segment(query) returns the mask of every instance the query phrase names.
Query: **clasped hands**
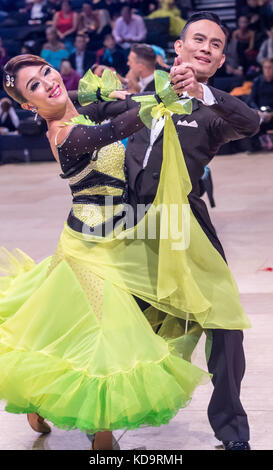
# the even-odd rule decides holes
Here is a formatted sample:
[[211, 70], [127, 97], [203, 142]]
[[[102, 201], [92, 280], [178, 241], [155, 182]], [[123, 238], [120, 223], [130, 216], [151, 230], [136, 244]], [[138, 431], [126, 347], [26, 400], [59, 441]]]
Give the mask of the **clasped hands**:
[[203, 88], [200, 82], [197, 81], [196, 77], [196, 73], [193, 65], [182, 61], [181, 57], [176, 57], [173, 66], [170, 71], [170, 79], [174, 90], [179, 96], [186, 92], [192, 97], [203, 100]]
[[[194, 68], [192, 64], [183, 62], [180, 57], [176, 57], [173, 66], [170, 71], [170, 78], [173, 89], [178, 96], [182, 95], [186, 90], [191, 97], [203, 100], [203, 89], [201, 83], [197, 81], [196, 77], [196, 73]], [[125, 99], [127, 94], [131, 94], [126, 91], [116, 91], [111, 93], [110, 97], [112, 98]]]

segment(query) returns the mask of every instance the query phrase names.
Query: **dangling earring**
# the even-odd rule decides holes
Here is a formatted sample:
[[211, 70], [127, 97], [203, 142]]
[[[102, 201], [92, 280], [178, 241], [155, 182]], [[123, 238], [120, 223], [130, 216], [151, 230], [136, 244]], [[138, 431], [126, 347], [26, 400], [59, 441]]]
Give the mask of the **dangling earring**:
[[31, 110], [33, 113], [36, 113], [34, 119], [34, 121], [36, 121], [38, 117], [38, 112], [36, 107]]

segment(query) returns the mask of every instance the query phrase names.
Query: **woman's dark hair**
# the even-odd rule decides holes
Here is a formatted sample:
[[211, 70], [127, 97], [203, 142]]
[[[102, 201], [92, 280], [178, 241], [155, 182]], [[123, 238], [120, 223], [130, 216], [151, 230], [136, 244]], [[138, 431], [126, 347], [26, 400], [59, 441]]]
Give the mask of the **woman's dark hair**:
[[186, 35], [186, 32], [190, 24], [194, 23], [201, 20], [207, 20], [211, 21], [215, 23], [221, 28], [225, 35], [227, 40], [228, 34], [228, 32], [225, 26], [221, 21], [218, 15], [214, 13], [206, 11], [201, 11], [199, 12], [194, 14], [190, 16], [190, 17], [187, 21], [181, 33], [180, 38], [180, 39], [184, 39]]
[[63, 0], [61, 3], [61, 8], [63, 4], [66, 3], [70, 6], [71, 10], [72, 8], [72, 4], [71, 0]]
[[16, 80], [18, 73], [21, 68], [26, 67], [38, 65], [48, 65], [51, 67], [49, 63], [42, 58], [38, 56], [30, 54], [23, 54], [14, 57], [8, 61], [4, 67], [3, 72], [3, 87], [6, 93], [12, 98], [16, 101], [21, 104], [27, 101], [19, 90], [17, 85]]

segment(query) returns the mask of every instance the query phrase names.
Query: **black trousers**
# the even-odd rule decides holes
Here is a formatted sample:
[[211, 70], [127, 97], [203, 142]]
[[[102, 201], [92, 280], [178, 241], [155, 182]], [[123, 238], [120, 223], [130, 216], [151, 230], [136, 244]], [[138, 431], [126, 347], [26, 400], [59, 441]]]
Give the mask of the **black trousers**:
[[[209, 372], [213, 374], [212, 382], [214, 386], [214, 390], [208, 408], [208, 418], [216, 438], [221, 441], [249, 441], [249, 427], [247, 417], [240, 400], [240, 389], [245, 370], [245, 359], [243, 347], [243, 332], [239, 330], [212, 329], [212, 342], [211, 351], [207, 363]], [[149, 305], [149, 304], [136, 297], [135, 299], [143, 312]]]
[[245, 359], [243, 347], [243, 332], [239, 330], [234, 330], [212, 329], [212, 346], [210, 356], [208, 362], [208, 371], [213, 374], [212, 382], [214, 386], [214, 390], [208, 408], [208, 415], [209, 421], [217, 439], [221, 441], [249, 441], [249, 428], [247, 416], [240, 400], [240, 389], [245, 370]]

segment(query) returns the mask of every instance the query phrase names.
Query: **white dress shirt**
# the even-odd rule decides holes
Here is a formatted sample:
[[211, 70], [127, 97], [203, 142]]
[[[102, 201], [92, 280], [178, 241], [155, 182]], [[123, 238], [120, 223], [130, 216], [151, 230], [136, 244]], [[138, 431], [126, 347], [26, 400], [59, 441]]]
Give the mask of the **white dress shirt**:
[[121, 42], [124, 40], [129, 39], [135, 42], [140, 42], [145, 39], [147, 34], [147, 30], [144, 22], [141, 16], [133, 14], [130, 23], [126, 23], [123, 18], [124, 17], [119, 17], [116, 21], [113, 30], [113, 35], [116, 42], [119, 43], [122, 48], [127, 49], [131, 48], [131, 42]]
[[[153, 119], [152, 124], [150, 135], [150, 143], [148, 148], [147, 148], [143, 162], [143, 169], [146, 167], [155, 141], [158, 137], [162, 130], [164, 126], [165, 121], [165, 117], [160, 118], [162, 119], [158, 120]], [[209, 106], [218, 103], [208, 86], [202, 83], [201, 83], [203, 90], [203, 100], [199, 99], [204, 105]], [[184, 92], [180, 99], [193, 98], [186, 92]]]
[[146, 86], [154, 80], [154, 73], [153, 73], [148, 76], [144, 78], [140, 78], [138, 83], [140, 87], [140, 92], [142, 92], [146, 87]]

